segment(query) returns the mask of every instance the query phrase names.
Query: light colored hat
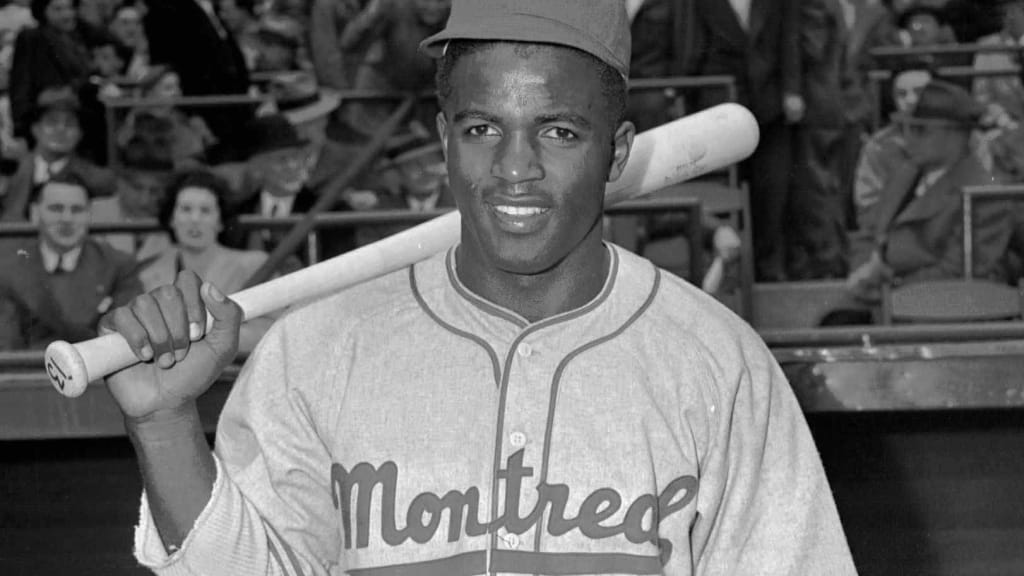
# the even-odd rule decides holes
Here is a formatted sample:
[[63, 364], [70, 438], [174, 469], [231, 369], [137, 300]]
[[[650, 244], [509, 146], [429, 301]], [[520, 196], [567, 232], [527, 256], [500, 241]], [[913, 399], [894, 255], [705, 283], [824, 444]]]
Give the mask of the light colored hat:
[[340, 104], [341, 98], [337, 91], [319, 87], [315, 78], [311, 73], [302, 71], [285, 72], [274, 75], [267, 84], [267, 91], [274, 98], [278, 112], [282, 113], [294, 126], [319, 118], [332, 112]]
[[510, 41], [551, 44], [573, 47], [592, 55], [616, 69], [624, 78], [628, 78], [631, 53], [630, 26], [624, 0], [453, 0], [450, 16], [445, 29], [423, 41], [419, 49], [427, 55], [436, 58], [442, 56], [450, 40]]

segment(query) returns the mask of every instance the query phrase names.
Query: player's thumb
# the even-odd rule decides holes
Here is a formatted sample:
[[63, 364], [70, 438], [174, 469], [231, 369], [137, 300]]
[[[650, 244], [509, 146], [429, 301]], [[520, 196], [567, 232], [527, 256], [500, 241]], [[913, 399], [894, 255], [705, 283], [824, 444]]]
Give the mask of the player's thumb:
[[200, 292], [207, 310], [213, 319], [212, 325], [206, 335], [205, 341], [219, 353], [229, 353], [233, 355], [237, 350], [240, 326], [242, 321], [242, 312], [240, 308], [235, 302], [228, 298], [215, 286], [208, 282], [203, 282]]

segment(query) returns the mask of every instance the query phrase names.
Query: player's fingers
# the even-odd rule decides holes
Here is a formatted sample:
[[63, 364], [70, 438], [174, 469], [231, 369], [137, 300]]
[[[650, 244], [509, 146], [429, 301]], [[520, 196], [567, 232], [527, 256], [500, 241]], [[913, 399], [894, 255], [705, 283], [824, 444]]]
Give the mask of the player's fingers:
[[159, 366], [166, 369], [174, 364], [173, 348], [168, 329], [159, 305], [152, 294], [148, 293], [136, 297], [130, 305], [130, 309], [145, 330], [148, 343]]
[[125, 339], [138, 359], [145, 362], [153, 361], [154, 356], [154, 350], [149, 340], [147, 331], [138, 320], [129, 306], [123, 306], [115, 309], [101, 318], [99, 326], [100, 333], [117, 332]]
[[180, 290], [174, 285], [165, 285], [153, 291], [153, 295], [159, 306], [168, 331], [175, 361], [180, 361], [186, 356], [190, 342], [189, 335], [189, 323], [187, 315], [185, 302]]
[[176, 284], [184, 300], [186, 314], [189, 327], [189, 339], [194, 342], [202, 338], [206, 331], [206, 322], [207, 314], [205, 305], [202, 300], [200, 293], [202, 281], [194, 271], [184, 270], [178, 274]]
[[242, 310], [234, 301], [230, 299], [211, 283], [205, 281], [202, 286], [201, 294], [208, 310], [213, 317], [213, 323], [206, 339], [217, 352], [232, 357], [237, 351], [240, 326], [243, 319]]

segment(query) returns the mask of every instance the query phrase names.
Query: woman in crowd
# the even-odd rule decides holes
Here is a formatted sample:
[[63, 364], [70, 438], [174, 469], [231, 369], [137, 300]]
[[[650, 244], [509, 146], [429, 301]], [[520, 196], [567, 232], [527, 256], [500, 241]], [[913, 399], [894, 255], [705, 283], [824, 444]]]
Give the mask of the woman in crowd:
[[[226, 182], [208, 170], [200, 169], [180, 173], [174, 177], [166, 191], [160, 211], [159, 220], [172, 237], [173, 244], [158, 255], [140, 273], [140, 278], [146, 290], [173, 283], [181, 270], [192, 270], [203, 279], [211, 282], [228, 295], [242, 288], [245, 283], [266, 261], [267, 253], [260, 251], [245, 251], [229, 248], [220, 243], [218, 238], [228, 225], [223, 203], [229, 190]], [[252, 349], [272, 323], [272, 318], [258, 318], [243, 323], [240, 339], [240, 350], [247, 351]]]

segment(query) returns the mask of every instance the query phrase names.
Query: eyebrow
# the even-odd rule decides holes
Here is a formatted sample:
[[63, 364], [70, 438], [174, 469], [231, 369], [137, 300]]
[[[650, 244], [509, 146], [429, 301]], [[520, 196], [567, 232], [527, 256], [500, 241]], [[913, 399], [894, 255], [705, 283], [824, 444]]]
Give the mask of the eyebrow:
[[[592, 128], [592, 122], [581, 115], [570, 112], [556, 112], [558, 113], [543, 114], [535, 118], [535, 123], [540, 124], [546, 124], [554, 122], [564, 122], [588, 130]], [[469, 109], [457, 112], [454, 116], [454, 122], [459, 123], [471, 119], [480, 120], [494, 124], [502, 124], [501, 119], [495, 115], [476, 109]]]

